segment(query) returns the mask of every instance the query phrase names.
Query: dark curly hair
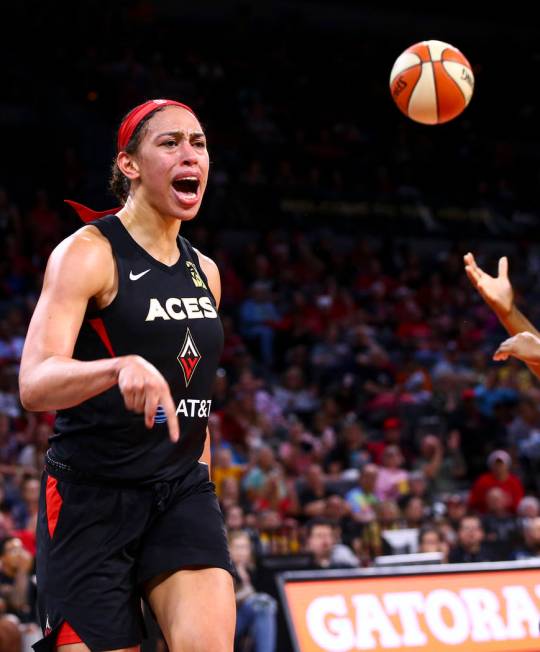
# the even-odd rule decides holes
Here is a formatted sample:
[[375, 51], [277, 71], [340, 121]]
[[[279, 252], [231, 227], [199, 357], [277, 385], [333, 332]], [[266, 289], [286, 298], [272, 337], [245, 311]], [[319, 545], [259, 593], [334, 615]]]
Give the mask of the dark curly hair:
[[[111, 168], [111, 173], [109, 183], [109, 188], [116, 198], [124, 205], [126, 201], [130, 190], [130, 180], [122, 173], [117, 164], [115, 155]], [[146, 132], [149, 120], [157, 113], [167, 107], [158, 107], [143, 118], [134, 131], [124, 151], [130, 154], [134, 154], [137, 150]]]

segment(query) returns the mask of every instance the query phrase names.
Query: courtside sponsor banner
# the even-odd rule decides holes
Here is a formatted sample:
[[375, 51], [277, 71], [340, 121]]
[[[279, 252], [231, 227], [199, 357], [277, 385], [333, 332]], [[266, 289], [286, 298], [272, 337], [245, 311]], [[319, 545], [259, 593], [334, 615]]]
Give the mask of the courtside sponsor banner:
[[462, 570], [457, 572], [450, 566], [441, 566], [437, 572], [426, 572], [420, 567], [407, 569], [403, 574], [365, 575], [358, 574], [346, 577], [334, 577], [323, 572], [283, 574], [281, 581], [281, 590], [296, 648], [299, 652], [343, 652], [396, 650], [412, 652], [511, 652], [515, 651], [540, 652], [540, 570], [537, 559], [535, 565], [510, 567], [498, 564], [458, 565]]

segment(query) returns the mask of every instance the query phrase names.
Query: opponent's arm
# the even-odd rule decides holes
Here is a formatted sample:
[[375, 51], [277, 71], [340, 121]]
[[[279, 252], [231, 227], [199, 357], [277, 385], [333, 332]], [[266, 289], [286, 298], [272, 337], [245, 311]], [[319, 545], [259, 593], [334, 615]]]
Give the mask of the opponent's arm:
[[[485, 301], [493, 310], [501, 323], [510, 335], [514, 336], [525, 331], [540, 339], [540, 333], [526, 317], [519, 311], [514, 302], [514, 293], [508, 275], [508, 260], [506, 256], [500, 259], [498, 265], [498, 277], [492, 277], [481, 269], [477, 264], [472, 253], [468, 253], [464, 256], [465, 270], [469, 279]], [[532, 359], [525, 360], [528, 367], [536, 376], [540, 377], [540, 361], [536, 362]], [[499, 357], [495, 359], [504, 359]]]
[[[209, 289], [214, 297], [216, 304], [216, 309], [220, 308], [219, 307], [221, 296], [221, 286], [219, 270], [215, 262], [210, 258], [206, 256], [199, 251], [195, 249], [202, 269], [207, 277]], [[211, 474], [211, 441], [209, 428], [207, 427], [206, 432], [206, 436], [204, 448], [200, 461], [206, 463], [209, 469], [209, 474]]]
[[97, 395], [117, 384], [128, 409], [145, 414], [146, 425], [151, 428], [158, 403], [162, 405], [167, 415], [171, 440], [176, 441], [179, 435], [176, 413], [168, 385], [158, 370], [140, 356], [124, 356], [91, 361], [83, 361], [72, 359], [75, 344], [90, 298], [102, 296], [106, 293], [116, 272], [109, 244], [93, 227], [86, 227], [64, 241], [54, 250], [47, 265], [42, 292], [30, 323], [25, 342], [19, 376], [20, 401], [26, 409], [33, 411], [53, 410], [71, 407]]
[[501, 343], [493, 356], [493, 360], [503, 361], [507, 359], [511, 356], [515, 357], [523, 361], [529, 365], [537, 365], [540, 369], [540, 338], [530, 332], [521, 332]]

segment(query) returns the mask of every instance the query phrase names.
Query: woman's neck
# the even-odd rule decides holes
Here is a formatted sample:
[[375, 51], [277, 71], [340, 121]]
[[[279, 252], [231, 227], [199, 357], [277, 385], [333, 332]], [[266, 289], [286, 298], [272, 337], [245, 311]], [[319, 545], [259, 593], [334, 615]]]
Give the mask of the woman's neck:
[[154, 258], [167, 265], [172, 265], [177, 262], [179, 255], [177, 238], [181, 225], [181, 221], [175, 218], [163, 216], [150, 205], [142, 200], [134, 200], [130, 195], [122, 209], [118, 212], [118, 216], [132, 238]]

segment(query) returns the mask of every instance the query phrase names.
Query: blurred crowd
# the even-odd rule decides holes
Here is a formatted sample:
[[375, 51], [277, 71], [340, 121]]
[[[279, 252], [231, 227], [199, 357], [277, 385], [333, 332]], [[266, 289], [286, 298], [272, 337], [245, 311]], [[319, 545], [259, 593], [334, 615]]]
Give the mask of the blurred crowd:
[[[14, 60], [8, 97], [0, 102], [0, 120], [13, 163], [0, 185], [0, 323], [0, 612], [22, 624], [22, 636], [31, 640], [35, 618], [34, 565], [36, 512], [44, 453], [54, 426], [54, 414], [27, 414], [18, 400], [17, 375], [27, 325], [41, 287], [45, 262], [52, 248], [79, 225], [60, 198], [86, 199], [106, 207], [106, 166], [112, 156], [114, 127], [127, 108], [151, 96], [171, 96], [193, 104], [207, 128], [212, 159], [211, 177], [202, 215], [183, 233], [219, 265], [223, 289], [221, 310], [226, 345], [215, 381], [211, 418], [213, 476], [230, 537], [231, 553], [237, 569], [238, 643], [258, 625], [260, 652], [273, 649], [276, 604], [261, 569], [265, 558], [298, 556], [311, 568], [353, 568], [373, 565], [378, 557], [404, 553], [435, 553], [444, 563], [520, 559], [540, 555], [540, 385], [521, 362], [492, 363], [491, 356], [504, 334], [496, 319], [468, 284], [461, 256], [475, 246], [480, 263], [493, 270], [497, 255], [509, 254], [517, 300], [532, 321], [540, 322], [540, 294], [534, 282], [540, 268], [540, 249], [533, 240], [506, 237], [538, 223], [536, 147], [503, 129], [491, 133], [489, 120], [479, 120], [473, 110], [457, 124], [430, 135], [397, 116], [386, 91], [386, 76], [364, 76], [364, 102], [350, 97], [348, 84], [364, 72], [360, 63], [375, 42], [342, 38], [340, 47], [313, 49], [321, 34], [314, 25], [302, 47], [294, 40], [295, 29], [306, 26], [301, 15], [290, 16], [278, 45], [268, 25], [257, 25], [245, 5], [228, 18], [230, 48], [213, 46], [211, 37], [224, 27], [208, 22], [204, 49], [194, 34], [186, 34], [183, 57], [174, 56], [173, 21], [164, 21], [150, 2], [114, 3], [99, 20], [121, 25], [134, 47], [121, 48], [91, 35], [82, 43], [75, 38], [83, 20], [76, 12], [59, 48], [42, 54], [50, 65], [31, 93], [26, 85], [24, 56]], [[390, 207], [393, 202], [409, 201], [425, 229], [416, 234], [418, 221], [404, 221], [392, 232], [381, 217], [370, 213], [359, 222], [332, 214], [332, 202], [359, 201]], [[484, 229], [465, 241], [462, 229], [441, 229], [433, 210], [450, 202], [478, 218]], [[26, 154], [16, 144], [23, 134], [46, 125], [46, 146], [36, 153], [37, 164], [18, 172]], [[326, 203], [327, 218], [287, 212], [283, 198], [308, 198]], [[519, 102], [512, 108], [524, 134], [537, 117], [536, 108]], [[333, 110], [322, 110], [320, 79]], [[487, 84], [491, 74], [479, 64], [475, 72]]]

